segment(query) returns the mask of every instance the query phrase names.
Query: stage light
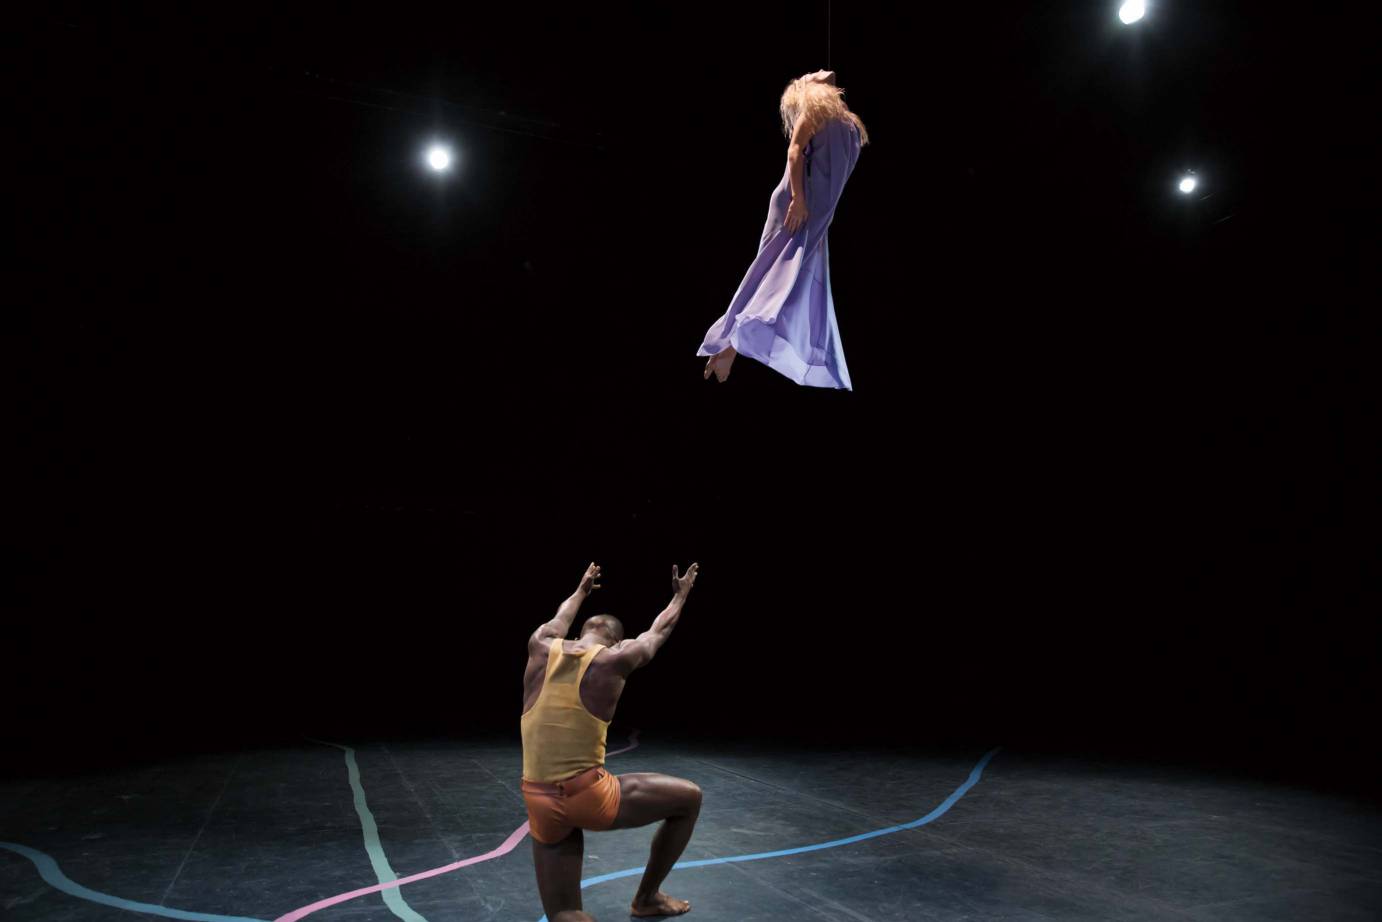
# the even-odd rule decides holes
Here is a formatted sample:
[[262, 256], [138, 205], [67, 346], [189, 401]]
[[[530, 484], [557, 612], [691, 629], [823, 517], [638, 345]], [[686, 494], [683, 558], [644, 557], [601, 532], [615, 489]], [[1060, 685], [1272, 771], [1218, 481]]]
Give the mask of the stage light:
[[1180, 181], [1178, 187], [1180, 192], [1184, 194], [1189, 194], [1197, 188], [1197, 179], [1192, 175], [1186, 175]]
[[451, 163], [451, 154], [449, 150], [444, 147], [437, 145], [433, 145], [427, 152], [426, 158], [429, 166], [435, 171], [440, 172], [447, 170]]
[[1144, 0], [1127, 0], [1120, 8], [1118, 14], [1121, 21], [1125, 24], [1130, 24], [1139, 21], [1145, 15], [1146, 7]]

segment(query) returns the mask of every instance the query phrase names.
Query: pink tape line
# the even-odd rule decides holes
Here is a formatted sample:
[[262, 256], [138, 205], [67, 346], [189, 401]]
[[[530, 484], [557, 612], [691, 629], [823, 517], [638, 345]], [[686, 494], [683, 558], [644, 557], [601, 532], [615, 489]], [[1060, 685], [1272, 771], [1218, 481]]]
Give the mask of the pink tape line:
[[[465, 867], [502, 857], [512, 851], [529, 834], [529, 824], [526, 820], [496, 848], [486, 853], [388, 882], [358, 889], [335, 895], [291, 911], [277, 918], [273, 922], [292, 922], [331, 906], [373, 893], [444, 874]], [[635, 729], [630, 732], [629, 744], [623, 748], [607, 754], [607, 758], [627, 752], [637, 748], [639, 731]]]

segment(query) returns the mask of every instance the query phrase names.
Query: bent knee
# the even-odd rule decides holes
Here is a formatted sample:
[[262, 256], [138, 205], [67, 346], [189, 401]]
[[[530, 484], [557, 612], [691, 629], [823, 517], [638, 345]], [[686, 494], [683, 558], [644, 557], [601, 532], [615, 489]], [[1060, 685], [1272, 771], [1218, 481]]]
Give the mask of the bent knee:
[[699, 785], [693, 782], [688, 781], [684, 781], [683, 786], [682, 797], [688, 811], [698, 811], [702, 805], [703, 799], [703, 792]]

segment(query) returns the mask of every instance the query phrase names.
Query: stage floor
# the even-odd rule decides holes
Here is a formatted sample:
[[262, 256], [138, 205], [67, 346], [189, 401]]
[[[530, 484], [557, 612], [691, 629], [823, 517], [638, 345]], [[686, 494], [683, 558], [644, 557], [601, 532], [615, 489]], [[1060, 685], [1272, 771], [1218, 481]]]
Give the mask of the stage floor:
[[[790, 750], [678, 743], [649, 731], [632, 749], [610, 755], [611, 771], [661, 771], [695, 780], [705, 792], [700, 822], [683, 861], [663, 889], [693, 902], [691, 918], [731, 920], [1119, 920], [1374, 920], [1382, 917], [1382, 817], [1375, 808], [1339, 797], [1202, 770], [1032, 755], [1009, 749], [926, 755], [879, 751]], [[516, 741], [372, 743], [337, 740], [281, 749], [205, 755], [52, 779], [0, 782], [0, 906], [7, 922], [76, 922], [165, 917], [212, 922], [313, 919], [535, 922], [541, 918], [518, 786], [520, 755]], [[586, 834], [585, 910], [600, 919], [625, 919], [651, 829]], [[333, 897], [413, 876], [413, 882], [332, 902]], [[616, 727], [609, 748], [628, 745]]]

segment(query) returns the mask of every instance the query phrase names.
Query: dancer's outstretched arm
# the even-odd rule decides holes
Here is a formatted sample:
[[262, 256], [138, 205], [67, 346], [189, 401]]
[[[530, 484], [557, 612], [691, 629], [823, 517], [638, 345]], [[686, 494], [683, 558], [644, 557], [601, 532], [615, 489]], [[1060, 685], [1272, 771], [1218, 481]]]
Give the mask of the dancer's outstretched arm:
[[596, 589], [600, 588], [597, 582], [601, 573], [600, 567], [592, 562], [587, 569], [576, 591], [562, 603], [553, 618], [539, 627], [530, 638], [530, 645], [544, 643], [553, 638], [565, 638], [570, 629], [571, 624], [586, 598]]
[[673, 571], [674, 594], [671, 601], [657, 617], [650, 628], [634, 639], [621, 642], [614, 651], [616, 669], [625, 676], [650, 662], [657, 652], [670, 636], [678, 621], [687, 599], [697, 577], [699, 566], [694, 562], [683, 577], [674, 564]]

